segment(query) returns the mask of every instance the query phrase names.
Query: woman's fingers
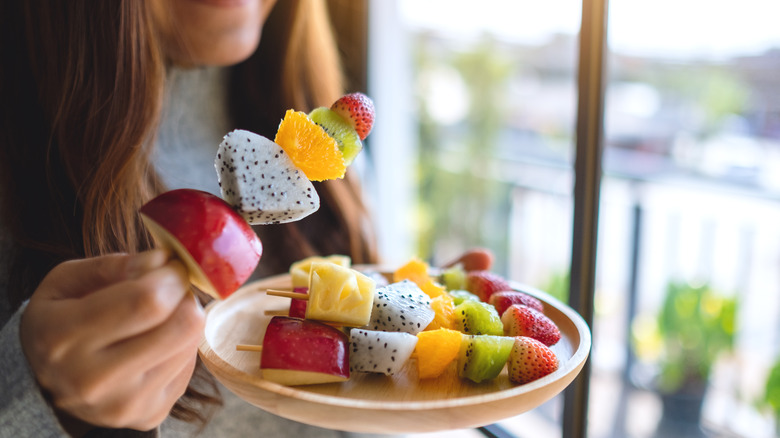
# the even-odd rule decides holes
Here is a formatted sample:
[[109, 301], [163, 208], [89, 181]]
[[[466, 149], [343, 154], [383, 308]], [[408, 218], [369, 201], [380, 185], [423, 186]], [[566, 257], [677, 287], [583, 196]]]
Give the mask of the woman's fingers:
[[184, 266], [179, 261], [171, 261], [163, 266], [132, 280], [124, 281], [105, 288], [84, 298], [77, 310], [80, 330], [79, 337], [94, 344], [94, 348], [102, 348], [152, 329], [168, 320], [184, 298], [191, 298], [189, 282]]
[[101, 419], [103, 426], [118, 428], [130, 428], [138, 430], [148, 430], [160, 424], [168, 415], [172, 406], [184, 393], [194, 370], [197, 356], [194, 352], [184, 350], [177, 353], [151, 369], [134, 375], [133, 378], [126, 378], [110, 387], [98, 404], [86, 404], [79, 406], [72, 406], [72, 410], [79, 412], [83, 415]]
[[[186, 389], [194, 368], [197, 356], [194, 352], [181, 351], [149, 370], [143, 369], [131, 375], [123, 375], [121, 379], [96, 378], [94, 382], [87, 382], [75, 391], [55, 397], [57, 407], [68, 412], [75, 417], [83, 419], [94, 425], [115, 428], [130, 428], [138, 430], [147, 430], [156, 427], [168, 416], [171, 408]], [[90, 391], [84, 391], [84, 388], [94, 388]]]
[[205, 322], [205, 314], [196, 299], [190, 294], [182, 299], [179, 305], [167, 320], [150, 330], [108, 346], [99, 353], [105, 360], [111, 362], [121, 371], [125, 370], [129, 372], [134, 369], [151, 369], [160, 364], [164, 363], [183, 351], [191, 356], [195, 356], [203, 333]]
[[192, 372], [204, 323], [203, 309], [189, 291], [189, 283], [185, 269], [181, 263], [171, 260], [163, 251], [153, 251], [133, 256], [117, 255], [64, 263], [56, 267], [44, 280], [34, 294], [24, 313], [20, 330], [24, 351], [39, 382], [51, 395], [54, 405], [70, 415], [92, 424], [113, 427], [152, 428], [165, 418], [178, 397], [184, 392]]
[[138, 277], [165, 264], [171, 256], [164, 250], [152, 250], [134, 255], [120, 254], [114, 254], [91, 258], [67, 261], [57, 266], [46, 276], [41, 284], [41, 291], [40, 298], [59, 299], [80, 298], [113, 284]]

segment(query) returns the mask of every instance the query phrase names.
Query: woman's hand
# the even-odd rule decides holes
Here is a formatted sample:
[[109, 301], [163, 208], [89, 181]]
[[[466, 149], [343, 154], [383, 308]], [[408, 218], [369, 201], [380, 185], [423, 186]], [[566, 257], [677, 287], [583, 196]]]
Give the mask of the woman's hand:
[[186, 389], [195, 365], [198, 344], [204, 327], [204, 313], [189, 290], [189, 283], [183, 264], [169, 259], [165, 252], [157, 250], [134, 255], [111, 255], [61, 263], [47, 275], [33, 295], [22, 317], [20, 333], [23, 348], [40, 385], [47, 391], [53, 405], [63, 418], [72, 417], [95, 426], [144, 430], [155, 428], [165, 419], [173, 405]]

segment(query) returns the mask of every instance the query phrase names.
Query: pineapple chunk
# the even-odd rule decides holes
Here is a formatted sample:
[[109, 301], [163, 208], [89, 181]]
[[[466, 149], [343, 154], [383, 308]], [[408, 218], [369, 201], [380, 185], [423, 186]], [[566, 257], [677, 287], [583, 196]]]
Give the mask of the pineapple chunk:
[[329, 256], [313, 256], [305, 258], [294, 263], [290, 267], [289, 272], [291, 276], [293, 288], [302, 287], [308, 287], [311, 265], [316, 262], [330, 262], [346, 268], [351, 268], [351, 260], [349, 256], [343, 255], [331, 255]]
[[329, 262], [315, 262], [311, 264], [309, 283], [309, 296], [306, 314], [306, 318], [343, 324], [347, 326], [362, 327], [370, 321], [372, 307], [376, 286], [375, 281], [360, 272]]

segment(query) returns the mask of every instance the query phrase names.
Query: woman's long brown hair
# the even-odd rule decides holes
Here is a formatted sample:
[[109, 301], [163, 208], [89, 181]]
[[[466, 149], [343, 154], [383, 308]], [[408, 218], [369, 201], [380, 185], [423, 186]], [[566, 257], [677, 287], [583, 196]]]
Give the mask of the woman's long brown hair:
[[[12, 310], [28, 298], [48, 271], [63, 260], [117, 252], [135, 252], [150, 248], [153, 243], [139, 220], [138, 207], [165, 189], [149, 158], [159, 119], [165, 72], [165, 60], [146, 3], [133, 0], [92, 1], [80, 0], [29, 2], [3, 2], [0, 56], [4, 63], [0, 73], [0, 186], [3, 203], [0, 213], [14, 240], [8, 290]], [[286, 108], [305, 110], [332, 102], [342, 91], [338, 61], [323, 2], [286, 0], [278, 3], [269, 17], [257, 53], [235, 68], [231, 78], [231, 113], [237, 126], [272, 138]], [[359, 192], [351, 178], [318, 184], [322, 203], [320, 211], [298, 223], [256, 228], [264, 244], [263, 274], [285, 271], [291, 262], [306, 255], [338, 253], [351, 255], [356, 263], [373, 262], [376, 258]], [[177, 418], [204, 422], [200, 402], [213, 402], [214, 398], [191, 388], [171, 413]]]

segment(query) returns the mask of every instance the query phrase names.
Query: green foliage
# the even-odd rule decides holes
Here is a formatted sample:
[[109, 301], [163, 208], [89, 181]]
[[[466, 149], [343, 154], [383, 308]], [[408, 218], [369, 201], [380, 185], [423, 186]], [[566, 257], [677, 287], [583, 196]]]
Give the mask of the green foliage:
[[714, 362], [721, 353], [732, 350], [736, 326], [737, 302], [735, 298], [728, 298], [716, 293], [707, 285], [696, 286], [682, 282], [671, 282], [667, 285], [666, 296], [657, 320], [659, 334], [661, 341], [661, 373], [659, 383], [661, 390], [672, 392], [686, 387], [704, 384], [708, 378]]
[[622, 79], [649, 85], [662, 93], [662, 99], [670, 105], [696, 111], [704, 116], [700, 126], [690, 126], [698, 136], [706, 137], [720, 130], [724, 121], [728, 117], [735, 114], [744, 114], [749, 111], [750, 97], [750, 85], [731, 68], [709, 64], [701, 64], [685, 65], [670, 64], [666, 65], [656, 65], [651, 68], [640, 69], [627, 75]]
[[780, 359], [779, 357], [769, 374], [766, 384], [764, 398], [764, 403], [772, 410], [779, 432], [780, 430]]
[[494, 41], [487, 39], [476, 45], [459, 53], [441, 50], [423, 38], [417, 45], [417, 70], [422, 77], [431, 72], [444, 69], [456, 73], [466, 87], [468, 102], [468, 113], [463, 120], [452, 126], [441, 126], [433, 117], [425, 99], [421, 98], [419, 104], [419, 122], [420, 156], [417, 182], [420, 190], [417, 208], [419, 221], [417, 254], [422, 257], [431, 257], [436, 245], [444, 243], [462, 247], [484, 246], [492, 249], [498, 260], [504, 259], [507, 250], [507, 221], [511, 186], [496, 179], [493, 171], [496, 161], [494, 150], [505, 122], [504, 97], [514, 67]]
[[567, 269], [566, 271], [558, 272], [551, 275], [548, 279], [546, 283], [542, 288], [542, 290], [564, 303], [568, 303], [569, 298], [570, 278], [570, 273]]

